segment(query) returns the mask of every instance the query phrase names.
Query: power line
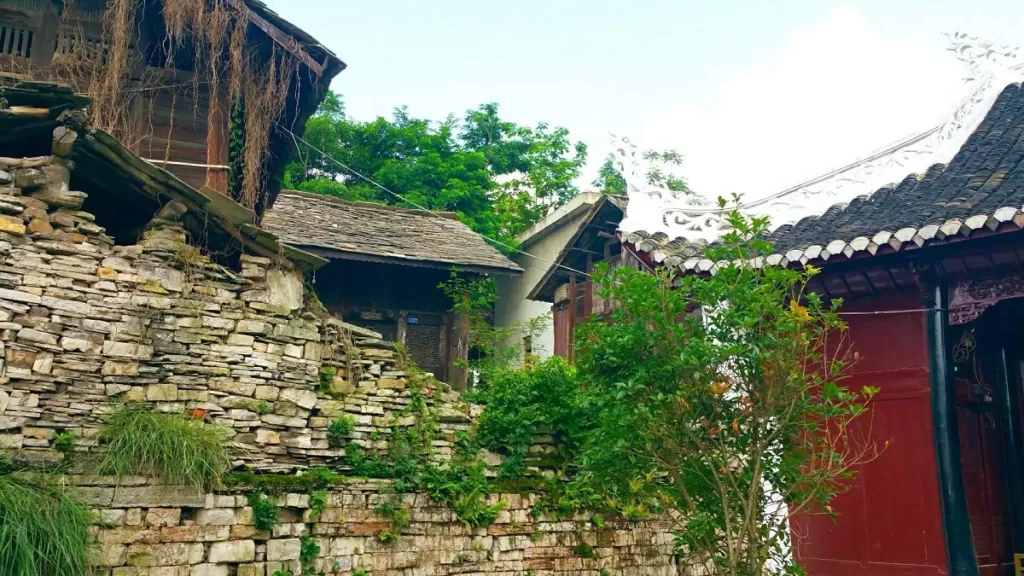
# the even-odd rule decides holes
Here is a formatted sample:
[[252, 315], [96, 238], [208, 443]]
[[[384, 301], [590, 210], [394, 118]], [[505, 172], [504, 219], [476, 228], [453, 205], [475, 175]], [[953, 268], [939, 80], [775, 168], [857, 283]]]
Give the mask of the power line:
[[[402, 202], [412, 205], [418, 210], [437, 218], [446, 219], [430, 210], [405, 198], [372, 179], [355, 170], [313, 145], [284, 126], [280, 122], [276, 122], [279, 128], [291, 135], [294, 139], [345, 170], [397, 199]], [[485, 240], [526, 256], [589, 278], [591, 275], [556, 262], [532, 254], [498, 240], [481, 235]], [[534, 268], [540, 270], [547, 270], [535, 267]]]

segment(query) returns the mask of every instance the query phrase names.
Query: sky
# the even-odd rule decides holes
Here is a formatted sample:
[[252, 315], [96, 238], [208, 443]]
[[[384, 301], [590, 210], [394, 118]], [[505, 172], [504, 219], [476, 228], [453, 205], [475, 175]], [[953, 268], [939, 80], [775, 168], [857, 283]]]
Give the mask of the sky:
[[1001, 44], [1024, 45], [1024, 0], [674, 0], [521, 0], [514, 2], [467, 0], [377, 0], [358, 2], [331, 0], [264, 0], [273, 9], [314, 36], [350, 66], [331, 84], [344, 98], [349, 116], [367, 121], [405, 105], [414, 116], [439, 120], [489, 101], [500, 103], [502, 116], [521, 124], [563, 126], [589, 147], [589, 164], [581, 183], [587, 185], [613, 144], [610, 134], [627, 137], [642, 148], [675, 149], [685, 156], [681, 172], [693, 189], [708, 197], [740, 193], [751, 199], [772, 194], [863, 157], [895, 141], [936, 126], [965, 96], [965, 67], [949, 52], [946, 34], [959, 30]]

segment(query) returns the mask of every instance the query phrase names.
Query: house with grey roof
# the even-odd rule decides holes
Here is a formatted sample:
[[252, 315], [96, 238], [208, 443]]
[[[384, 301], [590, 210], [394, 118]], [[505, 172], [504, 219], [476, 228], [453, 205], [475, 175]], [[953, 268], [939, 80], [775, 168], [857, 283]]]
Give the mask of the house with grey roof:
[[320, 299], [328, 309], [350, 323], [380, 333], [384, 339], [402, 343], [413, 361], [440, 379], [456, 386], [464, 385], [466, 376], [463, 363], [469, 351], [466, 323], [451, 311], [452, 303], [439, 286], [449, 279], [453, 270], [468, 279], [494, 275], [515, 277], [522, 275], [523, 269], [492, 246], [458, 219], [456, 214], [409, 209], [364, 202], [352, 202], [317, 194], [286, 190], [281, 192], [272, 208], [264, 216], [262, 227], [277, 236], [286, 244], [328, 260], [329, 264], [316, 272], [311, 281]]

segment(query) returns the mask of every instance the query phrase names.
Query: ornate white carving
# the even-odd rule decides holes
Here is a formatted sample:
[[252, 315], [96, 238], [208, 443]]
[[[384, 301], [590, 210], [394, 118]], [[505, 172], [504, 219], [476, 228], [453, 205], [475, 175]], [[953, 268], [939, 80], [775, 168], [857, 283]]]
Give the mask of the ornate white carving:
[[[1024, 58], [1018, 48], [999, 46], [958, 31], [947, 35], [951, 44], [950, 50], [967, 68], [966, 83], [972, 86], [969, 94], [940, 125], [894, 144], [863, 159], [804, 183], [758, 200], [741, 204], [738, 209], [750, 216], [767, 216], [775, 227], [796, 222], [805, 217], [820, 215], [833, 205], [847, 203], [859, 196], [870, 194], [887, 185], [897, 183], [912, 173], [922, 173], [934, 164], [948, 162], [956, 153], [982, 120], [1004, 87], [1013, 82], [1024, 80]], [[623, 158], [618, 165], [628, 183], [629, 206], [619, 229], [627, 233], [639, 230], [667, 233], [672, 238], [713, 241], [729, 229], [721, 210], [651, 185], [638, 169], [637, 147], [623, 137], [615, 153]]]

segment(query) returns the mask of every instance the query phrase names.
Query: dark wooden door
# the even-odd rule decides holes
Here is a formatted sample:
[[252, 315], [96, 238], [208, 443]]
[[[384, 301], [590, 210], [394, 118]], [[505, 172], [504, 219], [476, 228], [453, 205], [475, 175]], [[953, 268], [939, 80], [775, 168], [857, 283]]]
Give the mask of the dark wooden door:
[[958, 420], [964, 483], [975, 549], [981, 576], [1007, 575], [1012, 565], [1012, 554], [1010, 540], [1006, 478], [1004, 462], [1003, 430], [998, 416], [990, 403], [979, 401], [979, 397], [970, 395], [972, 382], [959, 378], [956, 382], [957, 390]]

